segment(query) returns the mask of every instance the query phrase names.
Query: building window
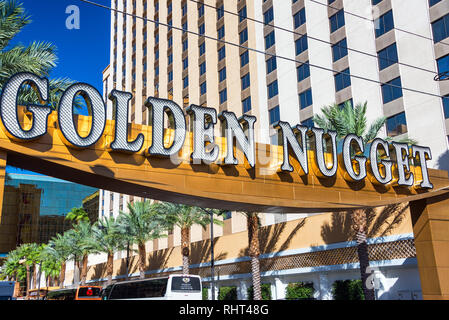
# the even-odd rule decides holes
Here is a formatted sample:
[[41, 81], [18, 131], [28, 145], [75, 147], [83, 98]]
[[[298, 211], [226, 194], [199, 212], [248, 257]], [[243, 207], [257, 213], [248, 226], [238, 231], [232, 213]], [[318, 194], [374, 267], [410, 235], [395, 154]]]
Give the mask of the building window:
[[202, 62], [204, 63], [201, 63], [199, 67], [200, 73], [200, 75], [203, 75], [206, 71], [206, 62]]
[[202, 56], [205, 52], [205, 42], [203, 42], [199, 47], [199, 55]]
[[295, 41], [296, 55], [298, 55], [307, 50], [308, 48], [307, 35], [305, 35], [300, 38], [299, 38]]
[[271, 32], [266, 36], [265, 37], [265, 49], [267, 49], [274, 45], [275, 43], [275, 35], [274, 30]]
[[198, 16], [201, 17], [204, 15], [204, 10], [205, 12], [204, 8], [205, 9], [203, 4], [199, 6], [198, 9]]
[[389, 66], [394, 64], [398, 62], [398, 57], [396, 43], [393, 44], [378, 52], [378, 56], [379, 68], [381, 71]]
[[273, 22], [274, 16], [273, 11], [273, 7], [270, 7], [266, 12], [265, 10], [264, 17], [264, 23], [267, 24], [271, 22], [272, 20]]
[[183, 41], [182, 46], [182, 50], [185, 51], [188, 49], [188, 41], [187, 39]]
[[330, 19], [330, 31], [331, 33], [334, 32], [345, 25], [344, 14], [344, 10], [342, 9], [328, 19]]
[[313, 104], [312, 97], [312, 90], [310, 89], [308, 89], [303, 92], [299, 94], [300, 109], [303, 109]]
[[275, 81], [274, 81], [268, 85], [268, 99], [270, 99], [278, 95], [278, 83], [276, 79]]
[[204, 82], [200, 84], [200, 95], [202, 95], [206, 93], [207, 89], [206, 85], [206, 81], [204, 81]]
[[248, 40], [248, 32], [246, 27], [245, 29], [240, 32], [239, 37], [240, 44], [242, 44]]
[[171, 71], [169, 72], [168, 73], [168, 82], [174, 81], [173, 80], [173, 72]]
[[187, 75], [184, 79], [183, 77], [183, 87], [184, 89], [188, 87], [189, 85], [189, 80]]
[[294, 15], [293, 17], [294, 21], [294, 27], [295, 29], [299, 27], [305, 23], [306, 21], [305, 8], [303, 8], [295, 14]]
[[224, 38], [225, 34], [225, 30], [224, 25], [220, 27], [217, 32], [218, 36], [218, 39], [220, 39]]
[[217, 9], [217, 20], [220, 20], [224, 15], [224, 5], [222, 5], [218, 8]]
[[240, 56], [241, 67], [246, 66], [244, 65], [248, 64], [249, 60], [249, 55], [248, 51], [244, 51], [246, 52], [243, 52]]
[[447, 14], [447, 15], [432, 23], [432, 27], [434, 40], [435, 43], [439, 42], [444, 39], [448, 37], [449, 37], [449, 14]]
[[301, 122], [302, 125], [310, 128], [315, 126], [314, 125], [313, 117], [306, 119], [302, 121]]
[[247, 9], [245, 5], [238, 13], [239, 17], [239, 22], [241, 22], [247, 18]]
[[184, 60], [183, 58], [183, 70], [187, 68], [188, 68], [188, 59], [187, 56]]
[[348, 52], [347, 46], [347, 42], [346, 38], [333, 45], [332, 47], [333, 59], [334, 62], [346, 56], [347, 56]]
[[221, 47], [218, 51], [218, 61], [220, 61], [225, 58], [226, 54], [225, 50], [225, 46]]
[[276, 58], [277, 57], [273, 56], [266, 61], [267, 73], [268, 74], [275, 70], [276, 70], [277, 66]]
[[442, 98], [443, 106], [444, 115], [447, 120], [449, 117], [449, 95], [448, 95]]
[[198, 33], [201, 35], [204, 35], [205, 31], [205, 27], [204, 23], [200, 25], [198, 29]]
[[242, 90], [243, 90], [249, 87], [250, 85], [250, 74], [248, 73], [244, 75], [241, 79], [241, 86]]
[[401, 85], [401, 81], [400, 77], [399, 77], [392, 80], [381, 86], [382, 90], [383, 102], [385, 104], [399, 98], [403, 96]]
[[220, 104], [222, 104], [227, 101], [227, 90], [226, 88], [222, 90], [222, 92], [221, 90], [219, 94]]
[[402, 112], [387, 119], [387, 135], [391, 137], [392, 137], [403, 134], [407, 132], [407, 124], [405, 114], [405, 112]]
[[249, 95], [249, 97], [243, 100], [242, 103], [243, 113], [245, 113], [251, 110], [251, 98]]
[[342, 72], [335, 75], [334, 74], [335, 86], [337, 92], [345, 88], [350, 86], [351, 84], [350, 72], [349, 68], [346, 69], [342, 71]]
[[298, 82], [299, 82], [309, 77], [310, 75], [310, 68], [308, 62], [307, 60], [307, 62], [297, 67], [297, 78]]
[[393, 29], [394, 27], [393, 15], [392, 10], [390, 10], [375, 21], [375, 27], [376, 25], [375, 32], [376, 38], [380, 36]]
[[226, 67], [225, 67], [220, 70], [219, 71], [219, 82], [221, 82], [225, 80], [226, 78]]
[[277, 106], [269, 110], [269, 117], [270, 125], [272, 125], [277, 122], [280, 121], [280, 113], [279, 106]]
[[[449, 72], [449, 55], [444, 56], [444, 57], [437, 59], [438, 73], [440, 73]], [[448, 79], [449, 77], [449, 75], [447, 75], [441, 78], [442, 79]]]

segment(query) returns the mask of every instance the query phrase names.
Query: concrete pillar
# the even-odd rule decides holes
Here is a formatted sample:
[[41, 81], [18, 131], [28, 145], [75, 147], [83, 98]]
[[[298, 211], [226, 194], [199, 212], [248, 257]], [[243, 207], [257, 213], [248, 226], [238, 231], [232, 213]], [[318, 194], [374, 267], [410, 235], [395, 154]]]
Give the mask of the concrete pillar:
[[[219, 287], [216, 281], [215, 284], [215, 300], [218, 300], [219, 288]], [[212, 294], [211, 285], [209, 282], [208, 289], [208, 300], [212, 300]]]
[[449, 194], [444, 194], [432, 198], [411, 202], [410, 205], [414, 234], [414, 240], [417, 256], [418, 268], [420, 275], [423, 299], [428, 300], [449, 300], [449, 198]]
[[248, 296], [247, 292], [248, 288], [249, 287], [247, 282], [245, 281], [240, 281], [240, 284], [237, 290], [238, 298], [238, 300], [248, 300]]
[[327, 273], [323, 273], [319, 274], [319, 299], [322, 300], [331, 300], [333, 299], [332, 294], [332, 284], [331, 284]]
[[274, 286], [271, 286], [274, 287], [274, 291], [272, 288], [272, 294], [272, 298], [277, 300], [281, 299], [285, 299], [286, 295], [286, 290], [287, 284], [283, 282], [280, 278], [275, 278], [274, 281]]

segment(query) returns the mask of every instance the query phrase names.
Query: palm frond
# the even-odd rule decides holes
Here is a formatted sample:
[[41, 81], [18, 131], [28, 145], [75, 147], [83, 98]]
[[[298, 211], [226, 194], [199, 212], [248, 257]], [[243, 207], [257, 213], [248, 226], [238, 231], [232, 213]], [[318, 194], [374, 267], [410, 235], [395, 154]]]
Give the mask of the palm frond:
[[9, 42], [13, 39], [15, 35], [21, 31], [23, 27], [30, 23], [30, 17], [26, 14], [22, 4], [18, 4], [16, 0], [12, 0], [8, 1], [0, 1], [0, 50], [2, 50], [8, 46]]

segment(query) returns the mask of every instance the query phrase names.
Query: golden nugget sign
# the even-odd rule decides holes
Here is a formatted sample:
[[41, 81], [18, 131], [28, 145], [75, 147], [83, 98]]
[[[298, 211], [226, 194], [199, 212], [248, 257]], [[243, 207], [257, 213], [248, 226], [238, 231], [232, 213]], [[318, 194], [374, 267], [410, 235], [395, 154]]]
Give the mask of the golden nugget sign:
[[[378, 137], [366, 147], [361, 137], [351, 134], [345, 137], [341, 143], [337, 143], [336, 132], [296, 125], [293, 129], [287, 122], [278, 122], [275, 126], [282, 145], [283, 159], [278, 169], [289, 172], [294, 171], [289, 155], [293, 156], [299, 163], [298, 172], [302, 175], [308, 175], [310, 164], [318, 175], [324, 177], [334, 177], [339, 170], [347, 181], [362, 181], [369, 173], [371, 182], [384, 185], [392, 184], [409, 187], [434, 188], [429, 179], [426, 161], [431, 159], [430, 148], [414, 145], [409, 148], [408, 144], [394, 142], [390, 144]], [[216, 109], [191, 105], [187, 110], [191, 120], [193, 139], [193, 149], [190, 157], [192, 161], [225, 165], [238, 165], [234, 150], [235, 143], [242, 151], [249, 167], [254, 168], [256, 164], [254, 125], [257, 119], [253, 116], [245, 115], [238, 119], [234, 113], [225, 111], [217, 115]], [[53, 111], [47, 104], [49, 89], [48, 80], [29, 73], [20, 73], [10, 78], [2, 90], [0, 101], [0, 115], [3, 128], [11, 139], [22, 142], [37, 139], [47, 133], [48, 116]], [[64, 143], [73, 148], [86, 148], [96, 144], [105, 133], [106, 123], [106, 105], [100, 93], [89, 84], [77, 83], [68, 88], [61, 96], [57, 111], [58, 115], [57, 128]], [[186, 118], [182, 109], [173, 101], [149, 97], [145, 103], [149, 110], [152, 132], [151, 146], [145, 152], [146, 156], [170, 157], [179, 153], [186, 140]], [[142, 149], [145, 137], [142, 132], [131, 142], [128, 137], [128, 107], [133, 94], [114, 90], [108, 96], [113, 101], [115, 123], [113, 140], [107, 147], [110, 152], [136, 153]], [[18, 98], [20, 89], [25, 85], [29, 85], [35, 90], [41, 103], [26, 106], [32, 117], [32, 127], [28, 130], [23, 129], [18, 120]], [[73, 107], [74, 99], [80, 94], [90, 107], [92, 122], [89, 134], [84, 137], [80, 135], [74, 122]], [[225, 152], [215, 143], [214, 128], [217, 122], [219, 118], [226, 139]], [[166, 119], [170, 119], [174, 133], [173, 140], [168, 146], [164, 143]], [[314, 143], [310, 143], [313, 152], [309, 152], [305, 137], [309, 134]], [[325, 144], [332, 148], [331, 152], [325, 151]], [[343, 151], [337, 155], [338, 147]]]

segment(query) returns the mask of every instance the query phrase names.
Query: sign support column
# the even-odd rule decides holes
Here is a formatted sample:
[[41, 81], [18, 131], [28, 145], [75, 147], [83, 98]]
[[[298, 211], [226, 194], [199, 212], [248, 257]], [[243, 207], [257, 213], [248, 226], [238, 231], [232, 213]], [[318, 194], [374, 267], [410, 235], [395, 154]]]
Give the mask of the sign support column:
[[417, 258], [422, 290], [422, 295], [424, 300], [449, 300], [449, 194], [444, 194], [436, 197], [410, 202], [410, 207], [413, 225]]

